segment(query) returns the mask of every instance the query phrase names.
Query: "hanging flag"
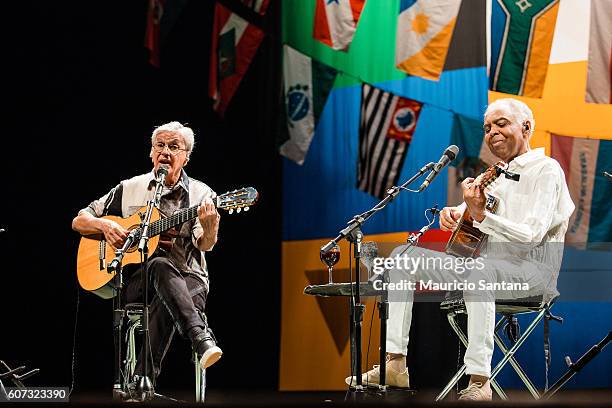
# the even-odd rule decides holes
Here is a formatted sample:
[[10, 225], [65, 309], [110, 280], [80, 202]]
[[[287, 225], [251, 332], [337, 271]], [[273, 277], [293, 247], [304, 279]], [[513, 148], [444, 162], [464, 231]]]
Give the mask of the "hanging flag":
[[289, 138], [280, 148], [280, 154], [302, 165], [307, 153], [319, 119], [337, 74], [336, 70], [309, 57], [286, 45], [283, 49], [283, 69], [285, 108], [287, 129]]
[[314, 23], [313, 36], [315, 39], [331, 47], [335, 50], [347, 50], [353, 39], [361, 13], [365, 4], [365, 0], [316, 0], [315, 19]]
[[587, 88], [586, 101], [592, 103], [601, 103], [608, 104], [612, 103], [612, 6], [612, 0], [591, 1], [590, 37], [589, 44]]
[[551, 156], [557, 160], [563, 169], [571, 196], [576, 208], [570, 219], [565, 242], [581, 248], [595, 248], [612, 242], [612, 213], [609, 209], [612, 195], [612, 182], [606, 179], [604, 171], [612, 172], [612, 140], [605, 140], [571, 137], [551, 134]]
[[397, 27], [395, 62], [398, 69], [410, 75], [419, 76], [427, 79], [438, 80], [443, 69], [461, 3], [461, 0], [440, 0], [436, 1], [414, 0], [400, 0], [400, 6]]
[[359, 134], [359, 154], [357, 166], [357, 188], [382, 199], [389, 188], [397, 183], [410, 142], [414, 133], [420, 112], [422, 107], [422, 103], [398, 96], [363, 83], [362, 88], [361, 115]]
[[164, 6], [165, 0], [149, 0], [147, 15], [147, 22], [145, 36], [145, 46], [149, 51], [149, 63], [159, 69], [160, 63], [160, 33], [161, 21], [164, 10]]
[[269, 4], [269, 0], [241, 0], [242, 3], [246, 6], [250, 8], [255, 12], [259, 14], [264, 15], [266, 11]]
[[548, 65], [559, 5], [559, 0], [493, 0], [492, 4], [491, 27], [491, 47], [490, 90], [512, 94], [538, 98], [542, 96]]
[[210, 63], [209, 94], [213, 101], [213, 109], [223, 116], [227, 107], [238, 87], [264, 37], [263, 31], [229, 10], [218, 2], [215, 8], [215, 16], [214, 21]]

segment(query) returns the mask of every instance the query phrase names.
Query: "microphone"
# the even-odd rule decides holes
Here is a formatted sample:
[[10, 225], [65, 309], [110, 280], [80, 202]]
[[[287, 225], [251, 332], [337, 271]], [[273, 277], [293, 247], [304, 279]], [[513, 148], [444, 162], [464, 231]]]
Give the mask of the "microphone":
[[165, 178], [168, 174], [169, 170], [169, 165], [165, 164], [160, 164], [157, 171], [157, 181], [162, 184], [164, 184], [165, 180]]
[[156, 207], [158, 205], [161, 199], [162, 192], [165, 181], [165, 179], [168, 174], [169, 166], [166, 164], [160, 164], [157, 171], [157, 178], [156, 180], [157, 184], [155, 198], [154, 198]]
[[426, 178], [418, 190], [419, 192], [424, 190], [430, 185], [434, 178], [438, 176], [442, 169], [447, 166], [450, 162], [455, 159], [460, 149], [455, 145], [450, 145], [445, 151], [439, 160], [434, 166], [433, 169]]

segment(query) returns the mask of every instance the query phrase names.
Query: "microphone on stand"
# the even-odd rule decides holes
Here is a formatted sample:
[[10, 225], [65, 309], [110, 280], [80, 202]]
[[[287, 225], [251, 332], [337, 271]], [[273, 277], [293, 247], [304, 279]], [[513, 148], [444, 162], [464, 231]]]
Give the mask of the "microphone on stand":
[[438, 176], [442, 169], [448, 165], [451, 161], [455, 159], [460, 149], [455, 145], [450, 145], [445, 151], [439, 160], [434, 166], [433, 169], [421, 185], [418, 190], [419, 192], [424, 190], [430, 185], [434, 178]]
[[160, 201], [163, 188], [163, 186], [165, 183], [165, 179], [168, 174], [169, 169], [169, 165], [165, 164], [160, 164], [157, 171], [157, 177], [156, 181], [160, 186], [161, 184], [162, 188], [156, 189], [155, 204], [159, 204]]

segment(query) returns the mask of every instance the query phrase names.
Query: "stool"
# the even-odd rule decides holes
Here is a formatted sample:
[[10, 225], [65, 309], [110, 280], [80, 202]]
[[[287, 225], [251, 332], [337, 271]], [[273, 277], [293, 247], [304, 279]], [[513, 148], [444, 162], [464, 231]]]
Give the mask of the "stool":
[[[507, 363], [509, 363], [535, 399], [539, 399], [540, 395], [537, 389], [516, 360], [514, 355], [543, 318], [563, 321], [560, 317], [553, 316], [550, 312], [550, 308], [554, 302], [555, 298], [545, 302], [542, 295], [522, 299], [500, 300], [495, 301], [496, 313], [502, 314], [502, 318], [495, 324], [494, 337], [495, 342], [502, 352], [504, 356], [491, 372], [490, 382], [492, 387], [502, 400], [508, 400], [507, 395], [495, 380], [496, 376]], [[465, 302], [461, 292], [453, 292], [440, 306], [441, 310], [446, 310], [449, 323], [465, 347], [468, 346], [467, 336], [458, 325], [456, 318], [458, 314], [466, 314]], [[515, 315], [530, 313], [536, 314], [523, 334], [517, 336], [509, 348], [497, 331], [501, 328], [512, 323]], [[466, 369], [465, 363], [434, 400], [441, 401], [458, 382], [465, 373]], [[546, 342], [547, 332], [545, 336]]]
[[[128, 384], [133, 381], [136, 364], [137, 355], [136, 346], [136, 331], [142, 331], [142, 327], [143, 303], [130, 303], [125, 306], [126, 316], [128, 320], [125, 338], [127, 343], [125, 360], [124, 361], [124, 389], [128, 391]], [[206, 370], [201, 368], [199, 362], [201, 357], [195, 350], [192, 356], [195, 369], [195, 401], [198, 403], [204, 403], [205, 399], [206, 379]]]

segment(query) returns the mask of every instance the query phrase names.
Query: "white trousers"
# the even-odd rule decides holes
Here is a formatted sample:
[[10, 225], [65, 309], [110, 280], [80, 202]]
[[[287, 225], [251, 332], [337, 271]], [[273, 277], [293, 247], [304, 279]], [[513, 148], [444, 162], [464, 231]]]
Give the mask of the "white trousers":
[[[529, 262], [504, 259], [486, 259], [485, 269], [458, 274], [455, 269], [439, 268], [440, 263], [433, 262], [426, 267], [404, 269], [393, 268], [389, 273], [389, 282], [394, 283], [403, 281], [418, 282], [422, 281], [471, 283], [476, 286], [477, 290], [463, 290], [468, 319], [467, 330], [469, 344], [465, 354], [466, 374], [490, 377], [491, 371], [491, 362], [494, 346], [495, 306], [495, 298], [522, 298], [543, 293], [550, 275], [540, 267]], [[413, 290], [401, 289], [403, 290], [389, 290], [389, 316], [386, 347], [388, 353], [406, 355], [412, 316]], [[487, 282], [503, 282], [528, 283], [529, 291], [520, 290], [498, 291], [481, 289], [479, 282], [483, 280]], [[408, 249], [407, 255], [412, 258], [448, 260], [451, 256], [443, 253], [417, 247]], [[390, 258], [393, 258], [406, 247], [395, 248]]]

